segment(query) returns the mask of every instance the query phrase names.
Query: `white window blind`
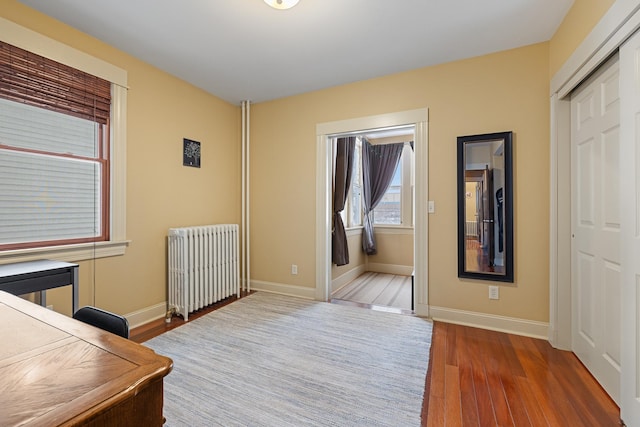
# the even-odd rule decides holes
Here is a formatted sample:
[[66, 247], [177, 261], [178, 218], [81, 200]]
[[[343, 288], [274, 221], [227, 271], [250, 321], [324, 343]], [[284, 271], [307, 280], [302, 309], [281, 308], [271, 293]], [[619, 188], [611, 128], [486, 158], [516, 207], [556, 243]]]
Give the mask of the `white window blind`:
[[38, 242], [93, 239], [101, 234], [101, 187], [102, 165], [98, 156], [99, 150], [98, 124], [91, 121], [11, 101], [0, 98], [0, 245], [11, 245]]

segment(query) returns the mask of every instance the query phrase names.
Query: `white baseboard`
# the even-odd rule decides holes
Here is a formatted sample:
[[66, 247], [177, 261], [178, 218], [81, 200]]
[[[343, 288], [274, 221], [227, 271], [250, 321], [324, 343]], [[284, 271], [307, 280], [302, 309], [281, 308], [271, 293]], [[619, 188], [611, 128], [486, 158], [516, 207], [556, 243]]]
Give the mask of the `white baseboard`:
[[167, 303], [163, 302], [152, 306], [141, 309], [131, 313], [125, 314], [125, 316], [129, 323], [130, 329], [138, 327], [155, 320], [165, 317], [167, 309]]
[[[315, 288], [305, 288], [296, 286], [260, 281], [251, 281], [251, 290], [262, 291], [292, 296], [308, 299], [315, 299]], [[127, 319], [129, 323], [130, 329], [138, 327], [155, 320], [166, 317], [167, 305], [166, 301], [158, 304], [141, 309], [124, 315]]]
[[433, 320], [457, 324], [513, 334], [518, 335], [548, 340], [549, 335], [549, 323], [489, 314], [459, 310], [441, 307], [430, 306], [429, 309], [430, 316]]
[[366, 267], [366, 271], [371, 271], [371, 272], [391, 274], [398, 275], [404, 275], [408, 276], [414, 271], [414, 267], [412, 266], [399, 265], [376, 263], [368, 263]]
[[332, 280], [331, 285], [331, 293], [336, 291], [355, 279], [362, 274], [367, 271], [366, 265], [362, 264], [351, 270]]
[[314, 288], [303, 287], [263, 281], [257, 281], [251, 280], [251, 290], [261, 291], [297, 297], [314, 300], [316, 296], [316, 289]]

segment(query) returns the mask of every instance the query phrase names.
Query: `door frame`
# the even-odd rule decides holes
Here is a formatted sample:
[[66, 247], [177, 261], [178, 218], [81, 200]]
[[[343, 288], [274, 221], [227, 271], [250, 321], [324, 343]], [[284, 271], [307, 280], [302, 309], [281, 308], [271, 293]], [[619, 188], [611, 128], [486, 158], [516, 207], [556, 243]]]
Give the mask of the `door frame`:
[[331, 235], [332, 213], [331, 205], [332, 183], [332, 164], [331, 135], [357, 131], [390, 128], [400, 126], [414, 126], [415, 179], [414, 196], [414, 253], [415, 313], [420, 317], [429, 317], [428, 292], [428, 141], [428, 108], [397, 112], [317, 124], [316, 129], [317, 142], [316, 161], [316, 300], [329, 301], [331, 285]]
[[571, 350], [571, 310], [566, 308], [571, 306], [571, 199], [565, 196], [571, 192], [571, 126], [570, 93], [574, 89], [613, 54], [640, 26], [640, 7], [637, 0], [617, 0], [554, 76], [550, 85], [550, 215], [549, 280], [550, 296], [549, 341], [553, 347], [565, 350]]

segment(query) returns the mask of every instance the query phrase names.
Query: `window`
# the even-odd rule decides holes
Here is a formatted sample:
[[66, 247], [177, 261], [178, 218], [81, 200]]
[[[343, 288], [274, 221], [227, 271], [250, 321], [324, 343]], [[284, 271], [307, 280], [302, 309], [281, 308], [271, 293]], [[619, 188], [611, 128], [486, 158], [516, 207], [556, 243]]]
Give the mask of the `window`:
[[347, 227], [355, 227], [362, 226], [362, 164], [361, 160], [362, 148], [362, 142], [359, 136], [356, 140], [356, 145], [354, 155], [352, 178], [349, 195], [346, 208], [348, 209], [349, 214]]
[[110, 83], [106, 81], [7, 44], [0, 42], [0, 74], [4, 84], [0, 90], [0, 221], [3, 225], [0, 231], [0, 249], [9, 249], [108, 240], [108, 210], [103, 209], [108, 201], [108, 125], [110, 113]]
[[[6, 49], [0, 50], [0, 73], [3, 77], [0, 89], [0, 175], [0, 220], [4, 226], [0, 228], [0, 259], [15, 262], [49, 257], [72, 261], [124, 254], [128, 242], [126, 237], [126, 125], [127, 75], [126, 71], [44, 36], [31, 32], [12, 22], [0, 19], [0, 45], [20, 46], [30, 61], [42, 54], [41, 63], [32, 62], [23, 65], [18, 76], [23, 89], [11, 88], [6, 82]], [[51, 94], [56, 91], [37, 75], [26, 78], [34, 69], [49, 71], [52, 63], [100, 82], [102, 89], [112, 100], [103, 108], [94, 108], [103, 102], [94, 97], [88, 115], [71, 102], [68, 91], [64, 100], [57, 103], [32, 97], [39, 91]], [[22, 229], [5, 227], [7, 213], [15, 218], [23, 214], [20, 222]], [[75, 79], [66, 79], [66, 85], [71, 86]], [[60, 199], [69, 202], [66, 206], [59, 204]], [[68, 206], [75, 206], [75, 211], [68, 210]], [[30, 101], [19, 100], [20, 95]]]
[[409, 227], [413, 226], [412, 214], [413, 210], [413, 151], [409, 143], [405, 143], [401, 157], [389, 187], [380, 201], [373, 211], [373, 225], [392, 226], [405, 226]]
[[392, 181], [384, 195], [376, 207], [373, 212], [374, 224], [383, 225], [398, 225], [402, 224], [401, 217], [402, 210], [401, 203], [402, 177], [402, 162], [400, 161], [396, 168]]
[[[414, 153], [409, 143], [405, 143], [400, 160], [391, 183], [381, 201], [372, 213], [374, 225], [383, 226], [400, 226], [413, 227], [413, 198], [414, 176], [413, 166], [414, 162]], [[345, 228], [362, 227], [363, 212], [362, 199], [362, 137], [357, 137], [353, 165], [352, 180], [349, 195], [346, 201], [345, 208], [341, 213]]]

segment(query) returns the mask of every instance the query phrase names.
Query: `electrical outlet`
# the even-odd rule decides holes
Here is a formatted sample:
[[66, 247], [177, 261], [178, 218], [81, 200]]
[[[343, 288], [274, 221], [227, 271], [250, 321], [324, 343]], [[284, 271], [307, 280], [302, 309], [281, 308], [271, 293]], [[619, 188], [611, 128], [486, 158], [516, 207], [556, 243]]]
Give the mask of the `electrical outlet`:
[[499, 298], [499, 287], [497, 286], [489, 286], [489, 299], [498, 300]]
[[433, 201], [428, 201], [428, 213], [431, 214], [435, 213], [435, 202]]
[[297, 275], [298, 273], [298, 266], [296, 264], [292, 264], [291, 267], [291, 274], [293, 275]]

